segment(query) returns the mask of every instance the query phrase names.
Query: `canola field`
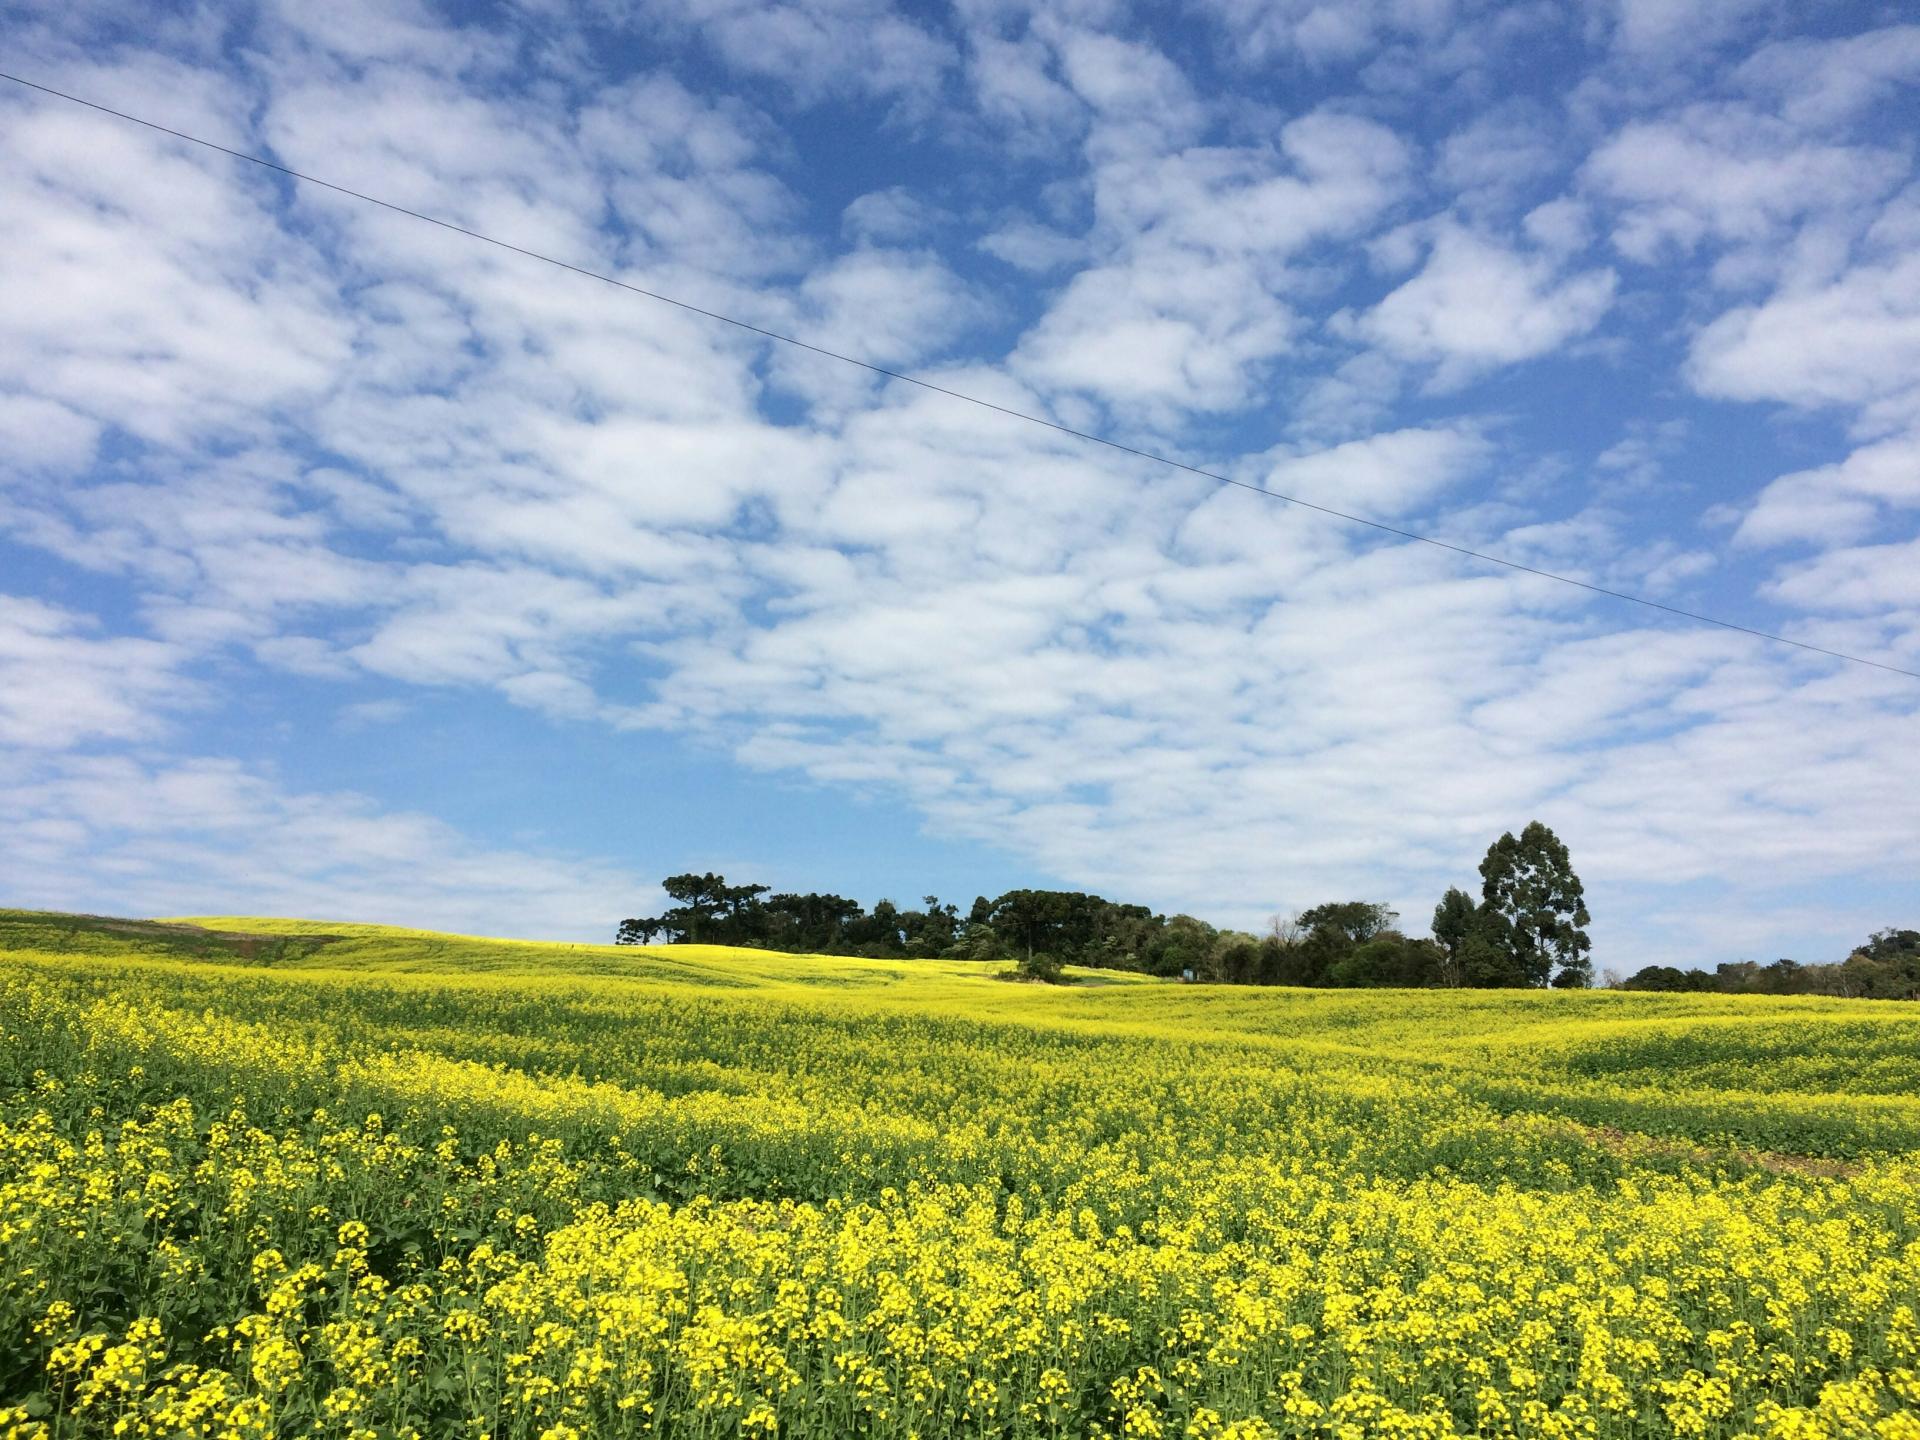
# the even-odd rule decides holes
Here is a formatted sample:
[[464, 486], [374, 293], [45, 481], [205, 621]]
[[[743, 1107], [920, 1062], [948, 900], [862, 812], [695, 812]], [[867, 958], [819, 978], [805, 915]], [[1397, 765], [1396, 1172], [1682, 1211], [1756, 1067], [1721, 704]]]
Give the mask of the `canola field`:
[[511, 943], [364, 927], [223, 918], [223, 940], [0, 912], [0, 1436], [935, 1437], [1920, 1437], [1920, 1007], [1829, 1000], [1593, 993], [1306, 992], [1127, 982], [1045, 987], [1000, 982], [989, 965]]

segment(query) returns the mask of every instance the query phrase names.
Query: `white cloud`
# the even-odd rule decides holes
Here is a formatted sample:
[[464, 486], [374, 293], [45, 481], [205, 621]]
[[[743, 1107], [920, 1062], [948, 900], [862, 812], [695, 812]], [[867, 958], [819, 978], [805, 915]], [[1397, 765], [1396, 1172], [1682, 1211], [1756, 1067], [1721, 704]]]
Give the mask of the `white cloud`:
[[[1796, 221], [1856, 211], [1892, 190], [1909, 169], [1909, 157], [1886, 147], [1810, 142], [1793, 128], [1737, 106], [1695, 106], [1669, 119], [1630, 122], [1595, 151], [1584, 170], [1588, 185], [1621, 207], [1612, 240], [1624, 256], [1651, 264], [1670, 254], [1686, 255], [1704, 241], [1748, 247], [1778, 247]], [[1728, 272], [1751, 279], [1752, 262]]]
[[1905, 618], [1907, 650], [1915, 649], [1916, 625], [1920, 623], [1920, 538], [1905, 541], [1829, 550], [1812, 559], [1795, 563], [1785, 568], [1769, 590], [1781, 601], [1809, 611], [1898, 616]]
[[608, 942], [619, 918], [654, 897], [655, 886], [620, 868], [560, 852], [501, 849], [476, 844], [440, 821], [415, 813], [390, 811], [355, 793], [289, 791], [270, 775], [225, 758], [182, 758], [158, 764], [110, 755], [0, 763], [0, 819], [9, 834], [8, 903], [117, 914], [257, 914], [409, 925], [467, 933]]
[[1314, 453], [1276, 456], [1263, 481], [1267, 489], [1382, 519], [1417, 507], [1481, 467], [1493, 449], [1476, 430], [1464, 426], [1450, 429], [1409, 429], [1365, 438]]
[[396, 723], [412, 713], [413, 707], [406, 701], [390, 697], [381, 699], [357, 702], [342, 706], [337, 713], [336, 722], [341, 729], [356, 731]]
[[[145, 437], [182, 446], [78, 485], [15, 482], [0, 498], [0, 524], [74, 563], [152, 587], [141, 613], [157, 634], [193, 653], [244, 643], [265, 663], [320, 677], [366, 669], [416, 682], [481, 684], [554, 715], [621, 713], [588, 699], [587, 683], [611, 646], [738, 602], [730, 546], [700, 532], [729, 524], [751, 497], [774, 485], [791, 494], [819, 467], [806, 432], [764, 425], [753, 413], [755, 346], [694, 317], [643, 305], [381, 213], [302, 193], [294, 230], [318, 229], [321, 241], [284, 243], [250, 179], [200, 203], [188, 161], [174, 161], [179, 197], [142, 191], [142, 212], [99, 216], [93, 190], [59, 191], [54, 163], [67, 146], [24, 150], [45, 188], [15, 257], [22, 275], [45, 263], [79, 264], [60, 238], [97, 228], [123, 247], [184, 256], [180, 273], [144, 292], [148, 330], [237, 350], [195, 383]], [[308, 66], [266, 108], [265, 128], [289, 160], [561, 254], [592, 258], [598, 205], [630, 219], [629, 247], [638, 262], [719, 264], [752, 274], [804, 253], [780, 228], [786, 192], [751, 162], [756, 122], [735, 106], [698, 104], [679, 86], [653, 77], [603, 90], [567, 128], [510, 101], [483, 101], [450, 80], [391, 69], [325, 80]], [[925, 299], [941, 268], [924, 256], [861, 252], [813, 273], [800, 318], [756, 300], [764, 319], [836, 329], [895, 362], [949, 335], [963, 295], [942, 310]], [[284, 299], [271, 283], [278, 251], [301, 256], [320, 334], [354, 336], [355, 361], [304, 393], [276, 384], [276, 368], [245, 347]], [[40, 365], [6, 414], [37, 425], [48, 453], [79, 457], [88, 421], [65, 419], [63, 366], [94, 340], [67, 308], [22, 316], [0, 309], [10, 357], [67, 345], [60, 363]], [[137, 392], [168, 371], [144, 335], [103, 323], [90, 398], [122, 426], [139, 414], [115, 389]], [[229, 410], [260, 431], [275, 408], [299, 415], [304, 440], [347, 462], [305, 468], [266, 444], [211, 462], [191, 442], [226, 431]], [[113, 168], [148, 147], [135, 134], [85, 131]], [[42, 109], [33, 124], [54, 135], [63, 111]], [[48, 282], [67, 294], [95, 283], [63, 275]], [[878, 331], [855, 335], [859, 312]]]
[[1056, 270], [1082, 258], [1086, 252], [1086, 243], [1031, 220], [1020, 219], [1012, 221], [984, 237], [979, 243], [980, 248], [1011, 265], [1030, 272], [1043, 273]]
[[[66, 444], [78, 444], [73, 426], [110, 423], [143, 439], [172, 443], [263, 433], [277, 408], [321, 395], [348, 354], [352, 331], [333, 307], [310, 248], [276, 224], [271, 184], [252, 176], [235, 177], [231, 162], [70, 107], [9, 94], [0, 98], [10, 140], [0, 158], [0, 182], [12, 199], [0, 214], [0, 246], [9, 255], [8, 284], [0, 290], [0, 384], [71, 412]], [[240, 97], [226, 93], [209, 102], [215, 109], [236, 105]]]
[[388, 572], [334, 548], [328, 515], [302, 505], [291, 465], [273, 452], [251, 451], [183, 473], [159, 462], [145, 469], [143, 479], [115, 479], [113, 470], [85, 487], [57, 482], [16, 486], [10, 497], [0, 498], [0, 523], [85, 570], [131, 577], [154, 588], [145, 608], [149, 620], [165, 638], [197, 650], [268, 633], [291, 616], [315, 608], [375, 604], [389, 587]]
[[1737, 68], [1736, 80], [1757, 94], [1777, 101], [1786, 119], [1802, 126], [1834, 126], [1858, 118], [1879, 102], [1892, 98], [1899, 84], [1920, 81], [1920, 25], [1908, 24], [1830, 40], [1797, 39], [1776, 42], [1760, 49]]
[[639, 23], [672, 26], [697, 37], [732, 69], [785, 89], [803, 103], [815, 103], [835, 95], [866, 94], [892, 100], [909, 114], [926, 114], [956, 58], [950, 41], [882, 0], [676, 0], [647, 10]]
[[1885, 704], [1900, 681], [1842, 678], [1786, 696], [1753, 672], [1734, 668], [1682, 697], [1700, 719], [1679, 733], [1655, 733], [1639, 744], [1611, 746], [1607, 764], [1569, 791], [1568, 800], [1587, 812], [1586, 852], [1597, 868], [1646, 883], [1730, 876], [1792, 884], [1796, 868], [1806, 877], [1865, 871], [1895, 874], [1882, 855], [1908, 853], [1920, 815], [1911, 798], [1919, 760], [1899, 738], [1905, 726]]
[[1617, 278], [1610, 269], [1590, 269], [1562, 276], [1551, 261], [1512, 250], [1452, 222], [1437, 225], [1432, 249], [1421, 271], [1352, 323], [1353, 332], [1405, 360], [1435, 364], [1434, 385], [1445, 390], [1490, 369], [1547, 354], [1594, 329], [1612, 303]]
[[[800, 286], [797, 327], [814, 344], [894, 369], [914, 366], [942, 352], [971, 325], [987, 317], [987, 309], [952, 270], [932, 253], [863, 247], [814, 269]], [[799, 358], [804, 352], [782, 349], [776, 364], [801, 366], [837, 380], [849, 376], [844, 367], [823, 370], [815, 357]]]
[[1543, 109], [1517, 103], [1480, 115], [1446, 137], [1438, 150], [1437, 178], [1450, 189], [1499, 195], [1532, 184], [1558, 166], [1554, 116]]
[[1671, 65], [1687, 64], [1742, 31], [1756, 17], [1775, 7], [1777, 0], [1596, 0], [1596, 7], [1613, 13], [1615, 46], [1637, 59]]
[[1920, 508], [1920, 434], [1899, 435], [1857, 449], [1840, 462], [1783, 476], [1766, 485], [1734, 534], [1736, 542], [1753, 545], [1845, 543], [1865, 538], [1893, 509]]
[[152, 739], [166, 731], [168, 714], [197, 697], [198, 689], [179, 672], [187, 653], [174, 644], [102, 634], [93, 618], [28, 597], [0, 594], [0, 745], [35, 750], [61, 750], [96, 742]]
[[1120, 155], [1095, 164], [1094, 263], [1076, 274], [1020, 343], [1013, 362], [1021, 377], [1050, 389], [1086, 391], [1153, 423], [1177, 410], [1230, 410], [1246, 406], [1264, 381], [1266, 364], [1290, 350], [1298, 325], [1281, 292], [1289, 287], [1287, 264], [1316, 242], [1351, 234], [1368, 224], [1398, 195], [1405, 182], [1406, 148], [1390, 131], [1365, 120], [1314, 111], [1284, 126], [1273, 148], [1195, 147], [1163, 153], [1104, 143], [1096, 129], [1093, 153]]
[[577, 122], [578, 163], [590, 167], [620, 224], [625, 241], [620, 258], [632, 265], [672, 263], [739, 279], [791, 271], [808, 258], [791, 227], [802, 203], [768, 167], [766, 151], [782, 147], [768, 123], [742, 102], [698, 97], [673, 78], [657, 74], [598, 92]]
[[270, 0], [266, 7], [272, 18], [305, 45], [357, 63], [378, 62], [403, 63], [417, 67], [456, 71], [472, 64], [494, 48], [479, 31], [449, 31], [421, 0], [341, 0], [320, 8], [292, 0]]
[[939, 210], [904, 186], [896, 185], [862, 195], [849, 204], [842, 213], [841, 228], [855, 240], [881, 244], [911, 242], [922, 238], [941, 218]]
[[1586, 248], [1591, 239], [1591, 217], [1587, 205], [1570, 197], [1562, 197], [1535, 207], [1522, 217], [1521, 229], [1544, 256], [1563, 261], [1571, 258]]
[[1782, 290], [1761, 303], [1733, 308], [1702, 329], [1693, 341], [1688, 366], [1689, 379], [1704, 393], [1733, 399], [1774, 400], [1809, 407], [1826, 405], [1883, 406], [1882, 413], [1912, 415], [1913, 396], [1920, 392], [1920, 258], [1912, 256], [1854, 267], [1833, 282]]
[[1635, 421], [1629, 424], [1627, 435], [1595, 457], [1594, 468], [1622, 488], [1633, 491], [1649, 490], [1664, 477], [1667, 460], [1689, 433], [1689, 423], [1684, 419], [1672, 419], [1656, 423]]
[[1093, 392], [1117, 406], [1143, 409], [1148, 418], [1165, 417], [1173, 410], [1227, 410], [1242, 407], [1261, 380], [1261, 364], [1286, 351], [1296, 326], [1290, 310], [1265, 288], [1255, 267], [1232, 259], [1190, 268], [1175, 254], [1159, 264], [1122, 264], [1080, 271], [1041, 323], [1024, 339], [1018, 365], [1022, 375], [1046, 386]]
[[1460, 7], [1451, 0], [1212, 0], [1208, 7], [1229, 33], [1236, 52], [1247, 62], [1296, 57], [1314, 66], [1361, 59], [1389, 39], [1440, 40], [1456, 22]]
[[1019, 153], [1039, 153], [1077, 134], [1086, 123], [1087, 105], [1057, 76], [1056, 50], [1036, 34], [1010, 38], [977, 26], [969, 32], [966, 68], [967, 80], [981, 118], [1001, 142]]
[[59, 402], [33, 395], [0, 394], [0, 442], [11, 466], [77, 470], [92, 460], [102, 427], [100, 423]]
[[644, 582], [604, 585], [531, 566], [474, 562], [409, 567], [397, 581], [398, 601], [358, 644], [333, 646], [330, 653], [370, 673], [413, 684], [493, 686], [513, 702], [566, 718], [620, 719], [622, 707], [588, 700], [597, 659], [609, 641], [675, 631], [730, 612], [743, 596], [738, 581], [680, 586]]
[[1070, 88], [1095, 111], [1099, 121], [1089, 143], [1101, 154], [1157, 153], [1195, 141], [1204, 125], [1204, 109], [1184, 73], [1154, 46], [1084, 29], [1063, 29], [1055, 39], [1061, 69]]
[[1868, 254], [1892, 255], [1920, 248], [1920, 182], [1915, 182], [1884, 206], [1869, 227], [1864, 238], [1864, 249]]

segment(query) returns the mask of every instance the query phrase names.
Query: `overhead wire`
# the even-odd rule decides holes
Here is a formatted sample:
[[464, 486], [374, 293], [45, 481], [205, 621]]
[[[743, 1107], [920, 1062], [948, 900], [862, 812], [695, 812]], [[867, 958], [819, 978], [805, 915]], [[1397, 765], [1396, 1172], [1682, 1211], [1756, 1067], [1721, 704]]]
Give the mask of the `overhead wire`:
[[382, 198], [20, 76], [0, 70], [0, 79], [344, 196], [683, 311], [886, 378], [1144, 460], [1403, 539], [1444, 550], [1460, 556], [1674, 616], [1830, 658], [1920, 680], [1919, 672], [1659, 601], [1643, 595], [1599, 585], [1292, 495], [1049, 419], [748, 322]]

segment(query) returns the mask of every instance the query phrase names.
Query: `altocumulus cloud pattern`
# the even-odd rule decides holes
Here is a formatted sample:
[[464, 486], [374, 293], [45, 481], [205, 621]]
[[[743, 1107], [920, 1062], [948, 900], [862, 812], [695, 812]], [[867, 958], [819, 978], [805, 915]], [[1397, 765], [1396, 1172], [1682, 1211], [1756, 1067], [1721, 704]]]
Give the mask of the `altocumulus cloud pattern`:
[[[1920, 853], [1914, 683], [1617, 608], [1550, 583], [1327, 522], [674, 313], [27, 92], [0, 95], [8, 284], [0, 295], [0, 792], [15, 899], [116, 910], [272, 909], [595, 937], [685, 857], [844, 886], [878, 813], [898, 827], [901, 874], [1038, 876], [1235, 922], [1349, 891], [1414, 903], [1465, 873], [1489, 835], [1540, 813], [1581, 856], [1602, 951], [1702, 963], [1775, 942], [1819, 959], [1886, 921]], [[1910, 669], [1920, 662], [1916, 111], [1920, 32], [1872, 9], [1622, 3], [1554, 15], [1479, 5], [1204, 5], [1181, 20], [1070, 8], [654, 5], [618, 24], [397, 5], [145, 11], [100, 4], [9, 14], [10, 67], [35, 79], [867, 361], [1392, 525]], [[534, 784], [558, 752], [595, 779]]]

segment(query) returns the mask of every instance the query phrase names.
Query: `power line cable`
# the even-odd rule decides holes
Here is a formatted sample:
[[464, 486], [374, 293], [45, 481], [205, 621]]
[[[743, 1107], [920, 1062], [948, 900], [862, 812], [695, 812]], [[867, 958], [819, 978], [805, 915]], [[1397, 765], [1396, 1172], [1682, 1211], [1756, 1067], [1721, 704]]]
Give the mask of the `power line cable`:
[[1465, 557], [1669, 614], [1832, 658], [1920, 680], [1920, 673], [1660, 602], [1644, 596], [1604, 587], [1266, 488], [1003, 405], [784, 334], [616, 278], [292, 168], [0, 70], [1, 79], [289, 177], [688, 312], [894, 380], [1161, 465]]

